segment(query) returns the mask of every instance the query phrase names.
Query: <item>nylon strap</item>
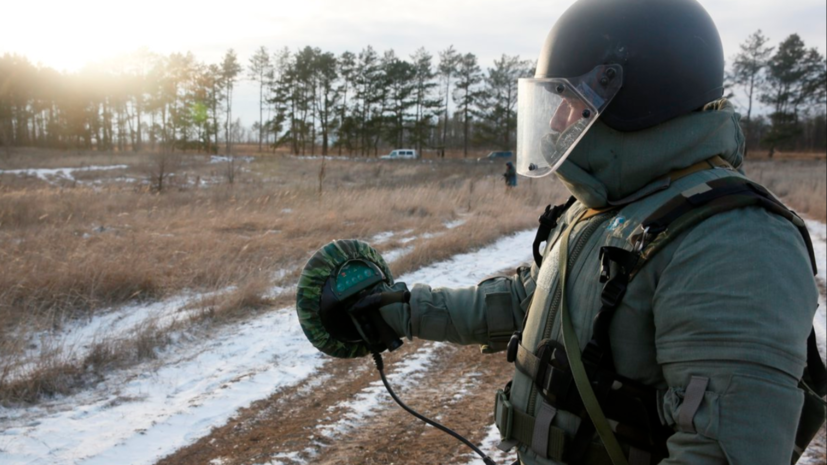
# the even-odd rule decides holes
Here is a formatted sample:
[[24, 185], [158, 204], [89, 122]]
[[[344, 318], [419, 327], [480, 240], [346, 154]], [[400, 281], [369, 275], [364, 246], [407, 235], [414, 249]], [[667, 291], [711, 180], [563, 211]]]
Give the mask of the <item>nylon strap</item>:
[[[502, 443], [503, 449], [508, 450], [518, 443], [531, 444], [535, 436], [536, 418], [510, 405], [510, 415], [495, 416], [495, 421], [501, 432], [506, 430], [505, 420], [510, 416], [511, 427], [509, 437]], [[564, 430], [555, 426], [550, 426], [548, 430], [547, 447], [547, 457], [558, 462], [562, 460], [569, 443]], [[596, 443], [590, 443], [584, 455], [584, 462], [590, 465], [613, 465], [603, 446]]]
[[557, 413], [557, 409], [548, 403], [543, 401], [541, 408], [536, 417], [535, 422], [531, 445], [532, 450], [544, 459], [548, 459], [549, 435], [552, 422]]
[[702, 402], [709, 382], [709, 378], [698, 376], [692, 376], [685, 392], [683, 401], [680, 407], [679, 414], [676, 422], [680, 431], [685, 432], [695, 433], [696, 429], [693, 422], [694, 417]]
[[568, 226], [561, 239], [559, 255], [559, 283], [561, 290], [561, 311], [563, 340], [569, 360], [570, 368], [584, 406], [596, 429], [613, 464], [618, 465], [628, 465], [625, 455], [610, 426], [600, 406], [589, 380], [581, 358], [580, 346], [568, 310], [566, 299], [566, 291], [569, 239], [574, 228], [584, 215], [585, 211]]
[[618, 208], [617, 206], [610, 206], [603, 208], [590, 208], [584, 213], [580, 219], [580, 221], [584, 221], [590, 218], [598, 215], [605, 212]]
[[696, 163], [685, 168], [672, 171], [667, 175], [672, 183], [682, 178], [697, 172], [716, 168], [733, 169], [733, 167], [725, 160], [717, 155], [707, 159]]

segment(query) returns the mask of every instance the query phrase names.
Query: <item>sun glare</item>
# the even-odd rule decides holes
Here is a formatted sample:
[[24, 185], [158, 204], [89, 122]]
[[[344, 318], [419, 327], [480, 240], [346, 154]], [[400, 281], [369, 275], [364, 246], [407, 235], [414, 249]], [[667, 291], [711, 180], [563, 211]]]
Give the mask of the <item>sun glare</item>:
[[0, 53], [16, 53], [24, 55], [34, 62], [60, 70], [77, 70], [88, 64], [126, 54], [142, 48], [159, 53], [165, 53], [215, 49], [215, 57], [202, 57], [215, 60], [227, 49], [247, 40], [272, 35], [277, 29], [307, 18], [312, 14], [315, 2], [284, 1], [268, 2], [237, 2], [219, 7], [205, 4], [153, 0], [127, 4], [108, 1], [87, 0], [76, 2], [17, 2], [5, 7], [10, 17], [20, 19], [5, 24], [0, 33]]

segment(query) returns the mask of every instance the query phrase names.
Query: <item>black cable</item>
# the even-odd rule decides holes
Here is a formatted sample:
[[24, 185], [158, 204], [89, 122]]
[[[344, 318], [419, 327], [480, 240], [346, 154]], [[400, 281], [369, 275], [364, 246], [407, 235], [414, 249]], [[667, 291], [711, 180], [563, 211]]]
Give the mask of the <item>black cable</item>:
[[498, 465], [493, 460], [484, 453], [476, 446], [468, 440], [454, 431], [420, 414], [405, 404], [394, 392], [388, 382], [384, 372], [384, 364], [380, 353], [373, 353], [373, 357], [376, 367], [380, 374], [381, 380], [394, 401], [406, 411], [415, 417], [436, 428], [450, 435], [463, 443], [481, 457], [483, 461], [486, 465]]

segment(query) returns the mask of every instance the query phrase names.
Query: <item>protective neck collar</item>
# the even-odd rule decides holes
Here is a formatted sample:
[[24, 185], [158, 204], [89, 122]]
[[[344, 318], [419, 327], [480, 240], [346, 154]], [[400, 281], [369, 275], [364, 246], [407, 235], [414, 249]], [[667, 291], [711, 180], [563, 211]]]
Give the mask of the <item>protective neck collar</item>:
[[739, 126], [740, 117], [729, 102], [723, 102], [718, 109], [694, 112], [648, 129], [634, 132], [620, 132], [610, 128], [598, 120], [586, 134], [566, 160], [555, 173], [577, 199], [589, 208], [602, 208], [625, 198], [636, 198], [638, 191], [649, 190], [650, 185], [671, 171], [683, 168], [718, 154], [739, 170], [743, 162], [744, 137]]

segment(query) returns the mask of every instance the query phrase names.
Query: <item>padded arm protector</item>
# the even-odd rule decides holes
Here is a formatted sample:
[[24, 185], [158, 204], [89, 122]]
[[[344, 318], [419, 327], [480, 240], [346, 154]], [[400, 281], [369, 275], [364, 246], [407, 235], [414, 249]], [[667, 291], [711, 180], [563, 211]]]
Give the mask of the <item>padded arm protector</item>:
[[512, 333], [521, 327], [524, 314], [534, 290], [536, 269], [521, 266], [512, 277], [491, 277], [474, 286], [453, 289], [445, 288], [435, 288], [422, 284], [415, 284], [411, 290], [410, 304], [381, 308], [383, 318], [402, 336], [464, 344], [481, 344], [486, 352], [504, 350]]
[[803, 403], [803, 393], [796, 387], [806, 360], [806, 340], [811, 328], [817, 300], [817, 292], [803, 240], [788, 221], [757, 208], [745, 208], [710, 218], [689, 232], [681, 242], [661, 275], [653, 301], [655, 319], [657, 358], [669, 387], [662, 406], [663, 418], [678, 431], [668, 442], [670, 458], [663, 464], [781, 464], [790, 462], [798, 419]]

